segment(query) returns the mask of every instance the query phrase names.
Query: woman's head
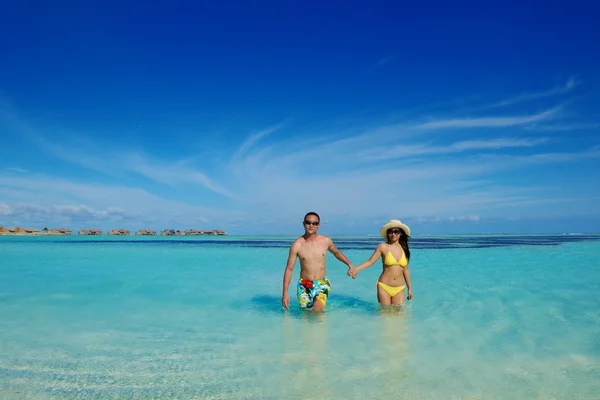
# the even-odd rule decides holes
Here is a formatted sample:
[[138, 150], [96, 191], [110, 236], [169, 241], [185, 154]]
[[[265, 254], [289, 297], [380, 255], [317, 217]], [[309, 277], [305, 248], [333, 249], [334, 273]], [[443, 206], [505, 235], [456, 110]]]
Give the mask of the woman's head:
[[384, 224], [381, 229], [380, 232], [381, 237], [389, 241], [389, 233], [391, 233], [395, 230], [397, 232], [402, 234], [406, 236], [410, 236], [410, 228], [405, 224], [399, 220], [391, 220]]
[[391, 220], [382, 227], [380, 231], [380, 235], [389, 243], [393, 243], [398, 240], [406, 255], [408, 261], [410, 257], [410, 252], [408, 242], [410, 235], [410, 228], [399, 220]]
[[404, 230], [400, 228], [389, 228], [386, 233], [386, 238], [388, 242], [399, 241], [401, 238], [408, 237], [408, 236]]

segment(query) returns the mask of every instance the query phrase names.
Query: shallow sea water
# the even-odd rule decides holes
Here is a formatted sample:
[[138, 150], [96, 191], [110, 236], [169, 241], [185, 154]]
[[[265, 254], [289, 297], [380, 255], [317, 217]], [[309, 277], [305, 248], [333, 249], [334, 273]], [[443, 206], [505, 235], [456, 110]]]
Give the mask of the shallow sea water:
[[[382, 267], [377, 263], [354, 280], [346, 276], [346, 266], [328, 255], [328, 276], [333, 284], [326, 312], [321, 314], [298, 310], [294, 296], [291, 311], [280, 308], [281, 281], [291, 237], [6, 237], [0, 237], [0, 399], [361, 399], [385, 397], [400, 399], [587, 399], [600, 398], [600, 274], [597, 258], [600, 253], [600, 235], [560, 235], [528, 236], [504, 235], [500, 236], [422, 236], [411, 240], [411, 274], [415, 299], [402, 307], [381, 308], [375, 298], [375, 282]], [[379, 240], [375, 237], [333, 237], [336, 244], [356, 265], [369, 257]], [[297, 265], [289, 292], [293, 294], [300, 269]]]

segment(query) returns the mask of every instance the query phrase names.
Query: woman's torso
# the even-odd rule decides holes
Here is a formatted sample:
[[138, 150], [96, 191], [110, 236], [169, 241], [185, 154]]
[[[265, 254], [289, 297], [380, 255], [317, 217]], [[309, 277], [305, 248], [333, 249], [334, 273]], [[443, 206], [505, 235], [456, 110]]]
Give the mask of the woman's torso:
[[382, 246], [382, 253], [381, 257], [382, 259], [383, 271], [379, 278], [379, 281], [390, 286], [401, 286], [405, 284], [403, 269], [408, 266], [408, 262], [405, 253], [400, 245], [394, 245], [386, 244]]

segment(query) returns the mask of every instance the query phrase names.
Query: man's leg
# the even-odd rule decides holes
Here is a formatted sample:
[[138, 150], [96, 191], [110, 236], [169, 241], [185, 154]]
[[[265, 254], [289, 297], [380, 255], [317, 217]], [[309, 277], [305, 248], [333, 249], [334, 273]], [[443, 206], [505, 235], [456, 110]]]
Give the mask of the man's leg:
[[[299, 279], [297, 285], [297, 297], [299, 304], [300, 308], [309, 308], [310, 304], [309, 290], [307, 290], [307, 289], [303, 283], [302, 279]], [[305, 281], [304, 281], [305, 284], [307, 282]]]
[[326, 305], [326, 301], [322, 301], [324, 300], [319, 296], [318, 296], [314, 299], [314, 303], [312, 309], [315, 311], [323, 311]]
[[318, 311], [323, 311], [326, 306], [327, 301], [330, 289], [330, 283], [327, 278], [323, 278], [314, 282], [316, 292], [313, 306], [313, 310]]

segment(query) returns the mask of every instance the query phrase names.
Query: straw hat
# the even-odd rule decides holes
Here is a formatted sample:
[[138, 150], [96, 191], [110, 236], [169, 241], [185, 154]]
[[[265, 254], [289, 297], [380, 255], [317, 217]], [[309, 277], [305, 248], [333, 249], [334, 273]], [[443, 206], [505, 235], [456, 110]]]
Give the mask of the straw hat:
[[385, 239], [387, 239], [387, 230], [391, 228], [401, 228], [409, 237], [410, 235], [410, 228], [399, 220], [390, 220], [384, 225], [383, 226], [380, 231], [380, 235]]

